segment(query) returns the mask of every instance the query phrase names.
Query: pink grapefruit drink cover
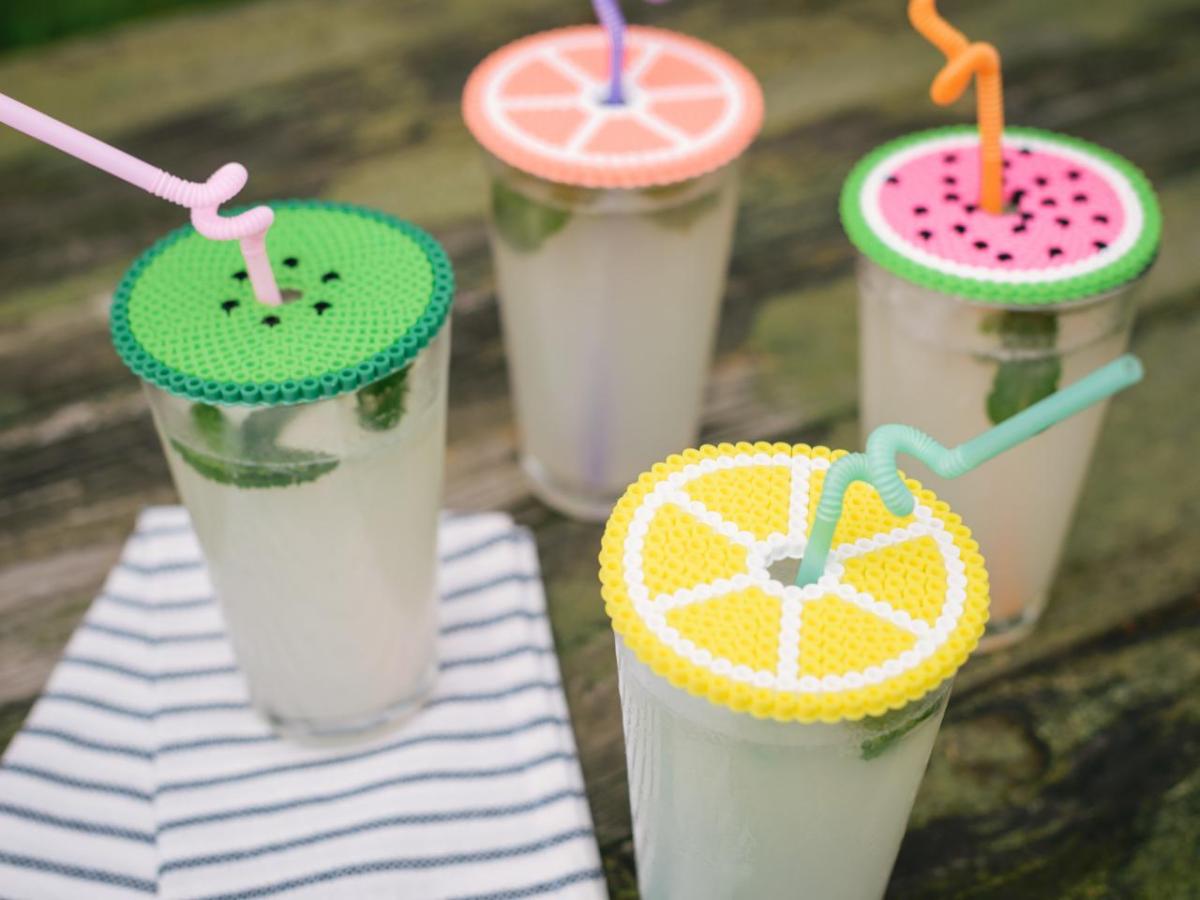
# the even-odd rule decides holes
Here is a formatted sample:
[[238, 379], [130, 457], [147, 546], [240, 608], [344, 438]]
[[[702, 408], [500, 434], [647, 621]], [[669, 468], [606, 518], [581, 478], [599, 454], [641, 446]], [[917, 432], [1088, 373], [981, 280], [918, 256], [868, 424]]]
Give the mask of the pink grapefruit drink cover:
[[463, 111], [467, 126], [484, 149], [508, 165], [549, 181], [591, 188], [637, 188], [676, 183], [714, 171], [737, 158], [760, 131], [763, 113], [761, 89], [752, 75], [734, 58], [707, 43], [661, 29], [633, 26], [627, 28], [623, 80], [624, 103], [607, 103], [609, 88], [609, 39], [603, 27], [587, 26], [543, 32], [517, 41], [491, 54], [473, 71], [464, 90]]

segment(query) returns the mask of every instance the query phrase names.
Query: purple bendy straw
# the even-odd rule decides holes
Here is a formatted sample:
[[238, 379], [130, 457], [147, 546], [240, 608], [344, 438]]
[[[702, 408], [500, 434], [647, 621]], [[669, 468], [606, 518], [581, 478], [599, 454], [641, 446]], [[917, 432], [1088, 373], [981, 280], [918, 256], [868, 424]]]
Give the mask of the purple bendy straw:
[[[592, 0], [592, 4], [598, 19], [608, 33], [610, 41], [610, 88], [606, 103], [616, 105], [625, 104], [621, 80], [624, 57], [624, 40], [626, 25], [618, 0]], [[646, 0], [652, 3], [659, 4], [667, 2], [667, 0]]]

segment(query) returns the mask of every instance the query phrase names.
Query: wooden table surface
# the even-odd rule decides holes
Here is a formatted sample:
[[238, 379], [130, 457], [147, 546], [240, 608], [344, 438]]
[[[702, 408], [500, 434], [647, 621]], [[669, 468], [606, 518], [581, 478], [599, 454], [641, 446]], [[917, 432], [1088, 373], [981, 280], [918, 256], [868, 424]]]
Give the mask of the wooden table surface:
[[[1009, 121], [1067, 131], [1108, 145], [1141, 164], [1159, 189], [1167, 220], [1163, 253], [1143, 292], [1133, 345], [1150, 369], [1144, 385], [1114, 401], [1048, 613], [1035, 636], [1010, 651], [971, 662], [960, 678], [896, 866], [890, 897], [1068, 898], [1200, 897], [1200, 418], [1200, 8], [1194, 0], [943, 0], [943, 11], [972, 37], [996, 42], [1004, 54]], [[0, 58], [0, 88], [186, 177], [201, 178], [233, 158], [253, 172], [247, 199], [312, 195], [377, 205], [427, 226], [446, 244], [461, 278], [454, 323], [447, 501], [456, 508], [504, 508], [536, 530], [566, 684], [598, 835], [614, 896], [636, 895], [612, 643], [595, 582], [599, 527], [567, 521], [529, 498], [515, 468], [514, 431], [482, 212], [484, 185], [473, 144], [459, 122], [458, 96], [468, 70], [492, 48], [533, 30], [589, 20], [582, 0], [267, 0], [137, 24], [83, 39]], [[140, 248], [181, 221], [180, 212], [11, 133], [0, 132], [0, 748], [18, 727], [143, 506], [175, 498], [137, 382], [109, 348], [105, 311], [115, 279]], [[765, 84], [766, 132], [747, 156], [740, 224], [704, 417], [704, 439], [802, 441], [857, 448], [855, 309], [851, 250], [835, 218], [838, 185], [856, 156], [886, 138], [923, 126], [970, 118], [971, 105], [936, 111], [926, 97], [939, 56], [907, 29], [901, 0], [682, 0], [661, 8], [625, 3], [630, 16], [712, 39], [745, 60]]]

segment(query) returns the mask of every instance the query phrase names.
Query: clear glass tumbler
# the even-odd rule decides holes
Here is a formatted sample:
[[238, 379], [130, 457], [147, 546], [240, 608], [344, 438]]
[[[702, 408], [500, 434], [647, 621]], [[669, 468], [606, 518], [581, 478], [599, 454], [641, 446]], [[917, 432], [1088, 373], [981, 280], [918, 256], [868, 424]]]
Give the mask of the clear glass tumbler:
[[485, 153], [491, 188], [491, 240], [520, 436], [521, 464], [536, 493], [549, 504], [576, 517], [602, 522], [627, 484], [655, 460], [694, 442], [699, 430], [704, 389], [726, 277], [737, 207], [738, 187], [736, 163], [682, 183], [643, 189], [584, 189], [547, 181], [520, 171]]
[[[888, 271], [864, 256], [859, 261], [860, 413], [863, 434], [891, 421], [917, 426], [948, 446], [968, 440], [1056, 389], [1072, 383], [1122, 354], [1128, 346], [1135, 309], [1135, 282], [1100, 296], [1057, 304], [1011, 306], [974, 302], [915, 284]], [[982, 647], [996, 647], [1018, 639], [1034, 627], [1045, 606], [1106, 410], [1106, 402], [1090, 408], [958, 479], [940, 479], [917, 461], [906, 462], [907, 472], [929, 486], [971, 524], [991, 576], [991, 617]]]
[[768, 898], [799, 897], [877, 900], [883, 895], [950, 694], [950, 680], [925, 696], [883, 716], [829, 724], [781, 722], [732, 711], [674, 687], [644, 666], [617, 636], [617, 656], [639, 885], [643, 898]]
[[324, 737], [363, 732], [415, 711], [432, 686], [436, 675], [436, 537], [443, 476], [449, 337], [449, 322], [410, 365], [358, 390], [307, 403], [259, 407], [198, 403], [145, 383], [153, 415], [177, 488], [191, 516], [254, 705], [281, 731], [297, 736]]

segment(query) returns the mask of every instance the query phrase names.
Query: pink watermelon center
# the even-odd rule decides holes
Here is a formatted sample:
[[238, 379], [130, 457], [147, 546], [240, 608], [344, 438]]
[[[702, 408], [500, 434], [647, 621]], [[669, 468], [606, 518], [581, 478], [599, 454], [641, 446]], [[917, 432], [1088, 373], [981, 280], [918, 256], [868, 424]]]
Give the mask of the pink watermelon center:
[[1005, 196], [1010, 211], [1002, 215], [990, 215], [977, 208], [979, 192], [979, 155], [973, 146], [931, 150], [889, 172], [881, 188], [880, 207], [885, 220], [900, 238], [936, 257], [957, 263], [1002, 270], [1039, 270], [1070, 264], [1106, 253], [1124, 227], [1125, 213], [1116, 191], [1096, 169], [1051, 151], [1024, 146], [1019, 141], [1004, 147]]

